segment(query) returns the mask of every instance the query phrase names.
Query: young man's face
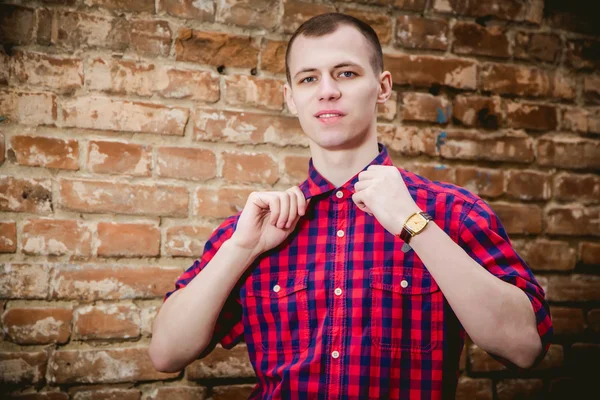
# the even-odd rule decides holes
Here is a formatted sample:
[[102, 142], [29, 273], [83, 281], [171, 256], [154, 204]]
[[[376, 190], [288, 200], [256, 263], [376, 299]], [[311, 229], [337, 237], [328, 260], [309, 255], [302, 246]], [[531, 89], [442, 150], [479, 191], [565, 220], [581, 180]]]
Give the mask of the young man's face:
[[[314, 143], [320, 147], [331, 150], [354, 147], [362, 143], [369, 133], [375, 134], [377, 103], [384, 103], [391, 93], [391, 78], [389, 72], [375, 75], [370, 62], [373, 52], [366, 38], [356, 29], [350, 26], [342, 25], [334, 33], [321, 37], [313, 38], [298, 36], [293, 44], [289, 58], [291, 85], [286, 84], [284, 90], [286, 101], [291, 112], [297, 114], [303, 130]], [[320, 112], [329, 110], [333, 113], [341, 113], [341, 116], [317, 116]]]

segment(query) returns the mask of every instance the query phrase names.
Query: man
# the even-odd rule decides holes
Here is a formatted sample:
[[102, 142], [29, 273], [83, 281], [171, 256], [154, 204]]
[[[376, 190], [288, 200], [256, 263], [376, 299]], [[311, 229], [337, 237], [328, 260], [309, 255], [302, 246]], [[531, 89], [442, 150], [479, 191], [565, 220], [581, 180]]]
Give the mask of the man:
[[284, 192], [251, 193], [242, 212], [223, 221], [207, 242], [202, 258], [180, 277], [156, 318], [150, 352], [155, 367], [163, 371], [178, 371], [192, 361], [209, 353], [219, 341], [227, 350], [244, 338], [258, 382], [250, 398], [317, 399], [380, 399], [453, 397], [457, 381], [458, 363], [466, 331], [476, 344], [512, 368], [529, 368], [541, 359], [549, 345], [552, 328], [544, 293], [521, 258], [515, 253], [501, 224], [488, 205], [472, 193], [453, 185], [431, 181], [393, 166], [385, 148], [376, 141], [376, 107], [388, 99], [392, 90], [391, 74], [383, 69], [381, 48], [375, 32], [368, 25], [346, 15], [334, 13], [315, 17], [303, 24], [290, 40], [286, 57], [288, 82], [283, 90], [289, 110], [297, 116], [309, 140], [311, 155], [308, 180]]

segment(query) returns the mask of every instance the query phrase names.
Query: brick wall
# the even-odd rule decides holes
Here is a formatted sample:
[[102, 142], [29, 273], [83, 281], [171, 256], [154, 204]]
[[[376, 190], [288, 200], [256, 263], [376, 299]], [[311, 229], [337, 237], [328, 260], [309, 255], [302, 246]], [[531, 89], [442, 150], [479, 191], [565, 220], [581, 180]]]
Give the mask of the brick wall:
[[242, 344], [230, 352], [219, 348], [181, 373], [165, 374], [154, 371], [147, 354], [152, 322], [165, 292], [171, 289], [175, 278], [201, 254], [204, 242], [220, 221], [239, 210], [252, 189], [284, 189], [305, 179], [309, 151], [300, 126], [283, 105], [285, 42], [302, 21], [318, 13], [339, 10], [363, 19], [375, 28], [384, 47], [386, 69], [392, 71], [395, 94], [379, 111], [379, 138], [387, 145], [396, 164], [428, 177], [457, 183], [483, 196], [500, 216], [516, 246], [547, 291], [557, 336], [541, 366], [520, 376], [510, 372], [469, 342], [462, 357], [459, 399], [571, 398], [591, 381], [586, 376], [600, 361], [600, 96], [600, 34], [593, 13], [579, 1], [537, 0], [350, 0], [346, 1], [222, 0], [8, 0], [0, 3], [0, 138], [0, 305], [1, 315], [0, 374], [3, 396], [27, 399], [231, 399], [247, 397], [255, 378]]

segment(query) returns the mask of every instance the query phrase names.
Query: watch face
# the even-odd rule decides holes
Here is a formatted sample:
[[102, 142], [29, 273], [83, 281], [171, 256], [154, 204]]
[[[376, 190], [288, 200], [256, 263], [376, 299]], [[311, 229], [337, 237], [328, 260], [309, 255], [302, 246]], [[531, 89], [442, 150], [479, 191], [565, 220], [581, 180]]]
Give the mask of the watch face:
[[418, 232], [423, 229], [426, 225], [428, 221], [423, 217], [421, 215], [417, 215], [409, 221], [408, 225], [414, 232]]

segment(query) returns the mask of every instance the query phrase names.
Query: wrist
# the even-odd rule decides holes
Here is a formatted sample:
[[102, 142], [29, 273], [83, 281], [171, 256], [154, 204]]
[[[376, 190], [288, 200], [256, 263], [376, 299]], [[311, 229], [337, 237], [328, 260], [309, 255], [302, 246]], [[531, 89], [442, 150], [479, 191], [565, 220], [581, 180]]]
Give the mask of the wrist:
[[254, 247], [248, 247], [237, 241], [235, 234], [232, 237], [223, 243], [222, 247], [225, 247], [227, 251], [230, 251], [244, 258], [249, 260], [251, 262], [263, 252]]

